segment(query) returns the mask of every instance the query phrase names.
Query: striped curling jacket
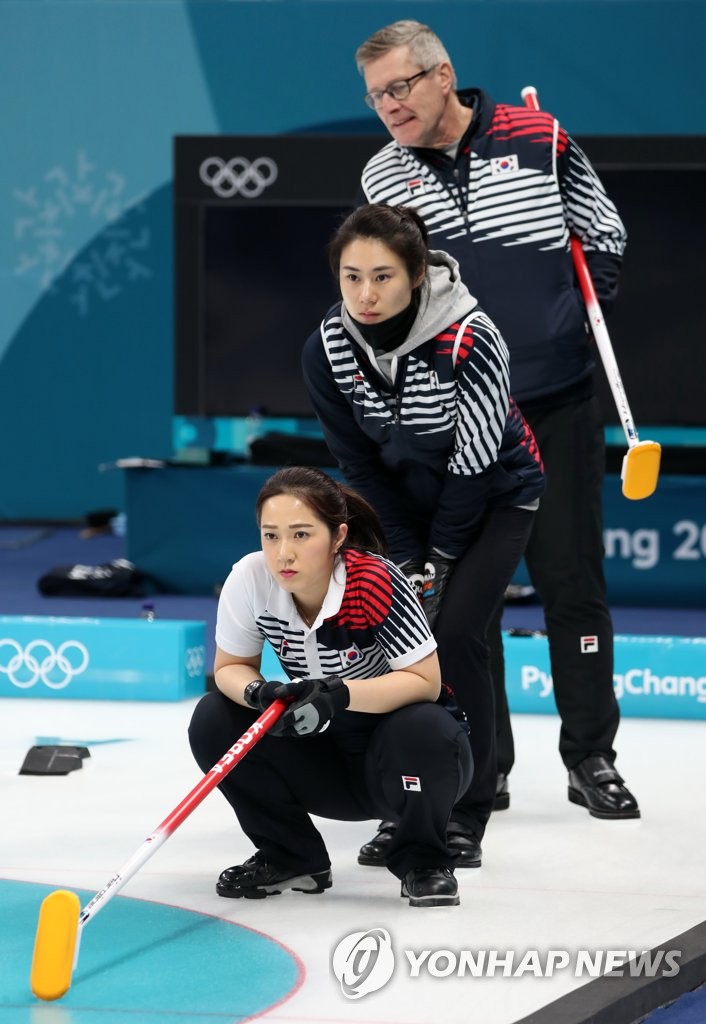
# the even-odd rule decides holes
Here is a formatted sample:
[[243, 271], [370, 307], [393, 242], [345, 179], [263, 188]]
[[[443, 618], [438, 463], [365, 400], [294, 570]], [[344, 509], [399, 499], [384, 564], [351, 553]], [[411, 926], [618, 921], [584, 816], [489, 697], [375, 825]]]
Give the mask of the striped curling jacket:
[[303, 371], [307, 389], [329, 447], [347, 482], [365, 496], [380, 515], [395, 562], [420, 557], [434, 547], [455, 558], [464, 553], [484, 516], [494, 507], [531, 506], [545, 489], [542, 464], [533, 435], [509, 393], [508, 353], [499, 331], [458, 278], [457, 264], [444, 253], [432, 252], [429, 299], [423, 302], [390, 381], [380, 370], [374, 355], [340, 302], [328, 312], [319, 330], [308, 339], [303, 351]]
[[570, 234], [575, 234], [583, 244], [598, 296], [604, 305], [614, 297], [627, 234], [616, 209], [583, 151], [550, 114], [494, 102], [484, 91], [473, 89], [459, 92], [460, 101], [473, 108], [473, 117], [454, 158], [439, 150], [405, 148], [392, 140], [369, 160], [360, 179], [366, 202], [412, 206], [426, 220], [432, 246], [447, 251], [458, 261], [463, 280], [502, 333], [511, 354], [511, 392], [520, 404], [570, 390], [590, 378], [594, 363], [584, 305], [575, 279], [569, 246]]

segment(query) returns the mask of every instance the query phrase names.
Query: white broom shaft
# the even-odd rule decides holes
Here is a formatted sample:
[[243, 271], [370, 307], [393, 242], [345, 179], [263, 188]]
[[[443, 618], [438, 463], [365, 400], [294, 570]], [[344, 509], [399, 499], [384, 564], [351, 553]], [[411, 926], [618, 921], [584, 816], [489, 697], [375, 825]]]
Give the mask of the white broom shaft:
[[638, 436], [632, 415], [600, 304], [596, 295], [589, 269], [579, 240], [573, 237], [571, 241], [572, 257], [594, 336], [621, 421], [629, 448], [638, 444]]
[[[571, 237], [571, 250], [573, 263], [584, 299], [592, 330], [620, 418], [629, 447], [634, 447], [639, 439], [630, 409], [610, 338], [580, 241], [576, 237]], [[521, 96], [527, 107], [534, 110], [540, 110], [537, 89], [533, 86], [527, 86], [521, 90]]]
[[171, 833], [157, 831], [146, 839], [144, 843], [112, 878], [101, 891], [96, 894], [81, 912], [78, 926], [82, 927], [103, 908], [108, 901], [120, 891], [123, 887], [165, 842]]

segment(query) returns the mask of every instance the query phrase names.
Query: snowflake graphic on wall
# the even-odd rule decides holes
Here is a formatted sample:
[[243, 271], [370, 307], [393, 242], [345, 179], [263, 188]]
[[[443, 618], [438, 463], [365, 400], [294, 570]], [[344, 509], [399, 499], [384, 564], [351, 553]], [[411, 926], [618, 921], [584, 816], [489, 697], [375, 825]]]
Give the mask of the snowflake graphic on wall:
[[[73, 167], [53, 166], [43, 176], [41, 184], [14, 189], [14, 196], [22, 209], [16, 217], [14, 231], [18, 254], [15, 275], [34, 278], [42, 292], [66, 294], [81, 316], [87, 315], [92, 302], [113, 300], [132, 282], [153, 277], [147, 259], [151, 241], [149, 225], [144, 222], [145, 210], [140, 196], [129, 197], [124, 176], [115, 170], [102, 171], [81, 149], [76, 155]], [[95, 239], [79, 250], [80, 240], [88, 237]]]

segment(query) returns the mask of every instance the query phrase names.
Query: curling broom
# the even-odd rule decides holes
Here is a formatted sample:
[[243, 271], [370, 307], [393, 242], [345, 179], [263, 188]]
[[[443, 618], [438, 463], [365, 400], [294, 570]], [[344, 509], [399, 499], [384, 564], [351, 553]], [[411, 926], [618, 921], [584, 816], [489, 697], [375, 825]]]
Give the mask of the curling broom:
[[144, 842], [128, 861], [90, 901], [82, 911], [76, 893], [61, 889], [53, 891], [42, 902], [35, 939], [30, 981], [33, 994], [43, 1000], [57, 1000], [68, 991], [78, 959], [81, 933], [83, 928], [144, 864], [177, 828], [276, 722], [285, 710], [289, 701], [279, 699], [268, 707], [253, 724], [223, 756]]
[[[572, 236], [570, 244], [574, 267], [582, 293], [594, 336], [621, 421], [629, 449], [623, 457], [621, 476], [623, 496], [632, 500], [644, 499], [653, 494], [658, 482], [661, 454], [661, 445], [653, 441], [640, 441], [629, 406], [610, 338], [580, 241]], [[536, 87], [528, 86], [522, 90], [521, 95], [527, 107], [534, 110], [540, 110]]]

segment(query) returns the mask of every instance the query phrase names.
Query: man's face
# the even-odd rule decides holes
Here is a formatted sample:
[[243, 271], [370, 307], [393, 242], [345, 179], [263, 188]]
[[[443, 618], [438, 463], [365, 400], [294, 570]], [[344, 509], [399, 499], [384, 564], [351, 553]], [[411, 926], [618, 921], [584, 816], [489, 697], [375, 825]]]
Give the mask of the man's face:
[[[413, 83], [409, 94], [405, 100], [395, 100], [388, 93], [384, 94], [376, 112], [394, 139], [402, 146], [419, 147], [433, 147], [438, 144], [441, 137], [441, 123], [451, 88], [452, 79], [449, 64], [442, 63]], [[366, 64], [364, 74], [366, 91], [384, 90], [392, 84], [412, 77], [422, 70], [410, 55], [407, 45], [394, 48], [386, 54]]]

